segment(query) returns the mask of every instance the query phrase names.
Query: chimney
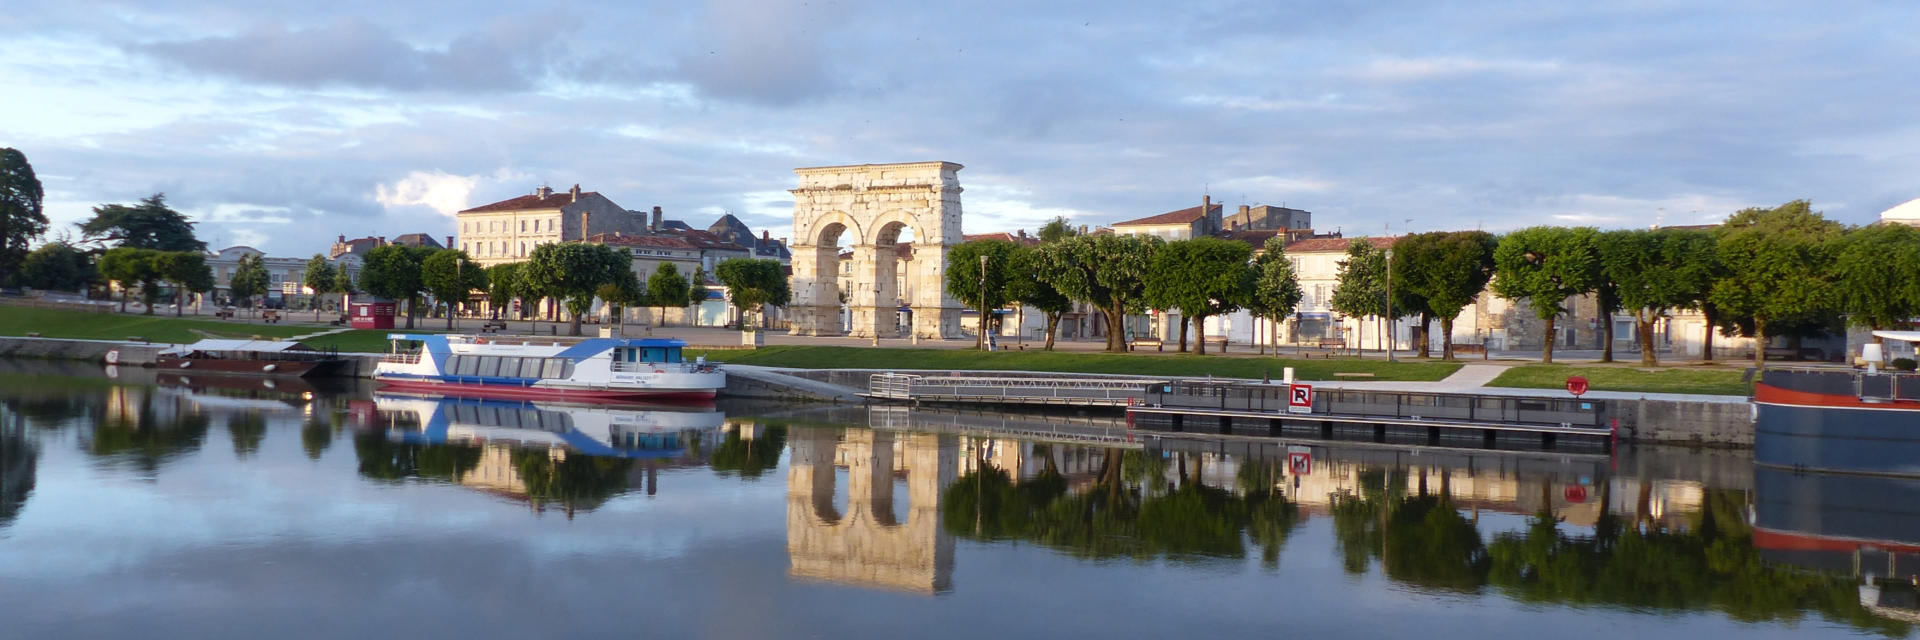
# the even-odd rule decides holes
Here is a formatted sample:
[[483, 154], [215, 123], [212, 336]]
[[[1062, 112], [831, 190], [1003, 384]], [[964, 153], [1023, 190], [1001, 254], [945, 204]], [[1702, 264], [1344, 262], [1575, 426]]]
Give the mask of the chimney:
[[580, 239], [584, 241], [588, 238], [589, 220], [589, 212], [583, 211], [580, 214], [581, 220]]
[[661, 207], [656, 205], [652, 207], [652, 216], [649, 228], [651, 230], [657, 231], [661, 228], [663, 212]]
[[570, 190], [571, 202], [578, 202], [581, 192], [580, 186], [576, 183]]
[[446, 236], [446, 241], [445, 248], [451, 249], [455, 248], [455, 236], [451, 235]]
[[386, 238], [383, 236], [377, 238], [376, 246], [383, 246], [387, 244]]
[[549, 186], [543, 185], [537, 188], [534, 194], [541, 199], [544, 199], [551, 196], [552, 191]]
[[770, 232], [766, 230], [763, 230], [762, 241], [764, 242], [770, 240]]
[[346, 240], [344, 234], [340, 234], [337, 241], [339, 243], [344, 244]]
[[787, 237], [783, 237], [779, 239], [781, 245], [783, 245], [783, 246], [787, 244], [788, 239]]

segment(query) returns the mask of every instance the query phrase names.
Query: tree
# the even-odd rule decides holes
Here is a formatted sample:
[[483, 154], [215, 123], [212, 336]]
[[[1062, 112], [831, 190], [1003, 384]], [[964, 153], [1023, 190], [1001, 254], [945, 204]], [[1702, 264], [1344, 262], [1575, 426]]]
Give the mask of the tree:
[[1557, 316], [1566, 312], [1565, 303], [1569, 298], [1592, 291], [1596, 260], [1592, 246], [1593, 228], [1532, 227], [1513, 232], [1501, 239], [1494, 252], [1495, 269], [1498, 275], [1491, 283], [1497, 294], [1510, 300], [1525, 301], [1545, 324], [1543, 340], [1543, 362], [1551, 363], [1555, 338], [1554, 327]]
[[250, 310], [253, 306], [253, 296], [264, 295], [268, 292], [269, 276], [261, 256], [256, 254], [247, 254], [241, 256], [234, 270], [229, 277], [229, 293], [236, 305]]
[[[697, 319], [699, 312], [698, 307], [711, 296], [709, 284], [711, 278], [702, 266], [697, 268], [689, 279], [689, 295], [690, 305]], [[692, 324], [698, 320], [688, 322]]]
[[204, 293], [212, 290], [215, 284], [214, 275], [211, 268], [206, 264], [206, 255], [196, 251], [168, 252], [155, 254], [156, 266], [161, 279], [172, 283], [176, 290], [175, 297], [176, 317], [182, 315], [190, 293]]
[[1396, 243], [1393, 262], [1395, 291], [1416, 298], [1440, 320], [1443, 334], [1442, 359], [1452, 360], [1452, 326], [1458, 315], [1484, 291], [1494, 272], [1494, 255], [1498, 242], [1491, 234], [1479, 231], [1421, 233], [1407, 236]]
[[319, 319], [321, 310], [320, 297], [330, 292], [337, 279], [335, 269], [329, 260], [324, 255], [316, 253], [305, 265], [304, 284], [312, 291], [313, 307], [316, 323]]
[[523, 268], [522, 279], [544, 295], [565, 301], [570, 315], [570, 335], [580, 335], [580, 317], [589, 309], [596, 291], [603, 285], [616, 282], [621, 271], [631, 272], [631, 253], [604, 245], [569, 242], [540, 245], [534, 250]]
[[663, 263], [648, 279], [646, 285], [646, 303], [660, 310], [660, 326], [666, 326], [665, 309], [669, 307], [685, 308], [692, 303], [691, 293], [692, 289], [688, 280], [678, 273], [677, 267], [671, 263]]
[[1840, 309], [1846, 313], [1850, 323], [1874, 330], [1906, 327], [1912, 318], [1920, 315], [1920, 273], [1911, 268], [1889, 268], [1890, 265], [1920, 265], [1920, 229], [1897, 223], [1876, 223], [1847, 232], [1840, 240], [1834, 256], [1833, 276]]
[[1658, 364], [1653, 341], [1653, 324], [1672, 309], [1695, 305], [1700, 292], [1712, 283], [1711, 255], [1714, 250], [1710, 237], [1696, 232], [1669, 230], [1620, 230], [1601, 233], [1595, 237], [1596, 255], [1606, 278], [1613, 283], [1622, 307], [1634, 316], [1642, 364], [1649, 367]]
[[434, 250], [422, 262], [421, 278], [423, 287], [446, 307], [447, 329], [452, 330], [454, 326], [457, 304], [464, 304], [474, 290], [485, 290], [488, 286], [486, 269], [471, 260], [464, 251], [455, 249]]
[[507, 308], [511, 301], [523, 295], [520, 274], [523, 263], [498, 263], [487, 268], [488, 296], [494, 319], [501, 319], [501, 310]]
[[50, 224], [43, 211], [43, 189], [31, 165], [23, 153], [14, 148], [0, 148], [0, 285], [17, 284], [31, 242], [45, 233]]
[[1181, 351], [1186, 351], [1186, 326], [1190, 321], [1196, 329], [1196, 354], [1205, 355], [1205, 317], [1233, 312], [1251, 301], [1255, 276], [1250, 264], [1251, 248], [1245, 243], [1209, 237], [1201, 237], [1166, 244], [1153, 254], [1145, 290], [1147, 302], [1155, 308], [1177, 309], [1182, 313]]
[[1695, 275], [1687, 280], [1688, 291], [1684, 297], [1689, 301], [1683, 306], [1701, 312], [1706, 324], [1703, 332], [1702, 361], [1713, 362], [1713, 340], [1726, 324], [1726, 316], [1710, 299], [1711, 288], [1726, 275], [1725, 265], [1720, 261], [1717, 249], [1717, 231], [1694, 229], [1667, 229], [1662, 232], [1671, 235], [1676, 246], [1675, 253], [1683, 263], [1668, 266], [1692, 271]]
[[1043, 257], [1037, 247], [1019, 247], [1009, 261], [1014, 272], [1027, 275], [1015, 279], [1012, 284], [1013, 297], [1024, 307], [1041, 312], [1046, 317], [1046, 336], [1044, 350], [1053, 351], [1061, 317], [1072, 309], [1073, 301], [1051, 284], [1034, 276], [1040, 272]]
[[335, 269], [335, 279], [329, 290], [341, 294], [341, 304], [338, 311], [343, 315], [348, 313], [349, 295], [356, 291], [353, 275], [349, 271], [349, 264], [344, 262]]
[[[716, 276], [729, 291], [735, 307], [743, 312], [762, 313], [766, 305], [785, 306], [791, 299], [791, 290], [784, 269], [776, 260], [733, 258], [721, 262], [716, 268]], [[743, 320], [741, 324], [743, 330], [752, 330], [749, 324]]]
[[[614, 282], [602, 285], [597, 291], [597, 296], [608, 305], [617, 323], [624, 324], [624, 312], [627, 308], [649, 306], [648, 290], [640, 281], [637, 274], [629, 268], [616, 275]], [[671, 263], [664, 266], [671, 269]]]
[[153, 250], [121, 247], [109, 250], [102, 254], [99, 265], [102, 276], [118, 284], [121, 289], [121, 312], [126, 312], [128, 297], [134, 288], [140, 288], [147, 306], [146, 313], [152, 314], [152, 304], [158, 293], [157, 285], [160, 275], [155, 264], [155, 258], [159, 252]]
[[94, 207], [94, 217], [79, 225], [85, 241], [124, 247], [143, 248], [164, 251], [206, 251], [206, 244], [194, 237], [194, 224], [185, 216], [165, 205], [163, 193], [157, 193], [144, 199], [136, 206], [110, 204]]
[[1153, 255], [1164, 243], [1157, 237], [1138, 235], [1095, 235], [1073, 237], [1041, 246], [1038, 277], [1072, 299], [1085, 302], [1101, 309], [1108, 325], [1107, 348], [1109, 352], [1125, 352], [1128, 348], [1124, 314], [1143, 312], [1145, 307], [1145, 281]]
[[1057, 216], [1040, 228], [1038, 235], [1043, 244], [1055, 243], [1079, 235], [1064, 216]]
[[[1266, 241], [1265, 250], [1254, 262], [1256, 277], [1248, 308], [1253, 316], [1269, 320], [1277, 328], [1286, 317], [1294, 313], [1303, 296], [1292, 262], [1284, 254], [1285, 240], [1282, 235], [1275, 235]], [[1270, 331], [1269, 338], [1278, 354], [1277, 337]]]
[[68, 291], [82, 290], [96, 281], [99, 277], [92, 262], [86, 254], [67, 242], [55, 241], [43, 245], [27, 255], [21, 267], [20, 284], [37, 289]]
[[404, 246], [389, 244], [372, 248], [365, 254], [357, 288], [375, 296], [397, 302], [404, 300], [409, 302], [406, 328], [413, 329], [414, 315], [411, 303], [425, 288], [422, 271], [423, 267], [415, 252]]
[[[1019, 245], [1003, 240], [988, 239], [969, 241], [956, 245], [948, 252], [945, 273], [947, 293], [964, 304], [979, 307], [980, 321], [976, 347], [986, 349], [992, 311], [1003, 307], [1016, 300], [1011, 286], [1013, 281], [1024, 276], [1013, 271], [1012, 258]], [[982, 258], [986, 258], [986, 266], [983, 272], [981, 264]]]
[[1713, 286], [1709, 299], [1724, 312], [1752, 321], [1756, 367], [1763, 367], [1769, 329], [1782, 330], [1789, 323], [1803, 323], [1831, 312], [1837, 305], [1838, 297], [1833, 290], [1834, 250], [1843, 228], [1811, 209], [1809, 201], [1795, 200], [1771, 209], [1749, 208], [1733, 214], [1721, 227], [1716, 250], [1728, 273]]
[[1356, 319], [1385, 317], [1388, 311], [1386, 286], [1387, 264], [1385, 254], [1366, 238], [1357, 238], [1350, 242], [1344, 260], [1340, 261], [1335, 289], [1329, 300], [1329, 307], [1335, 311]]

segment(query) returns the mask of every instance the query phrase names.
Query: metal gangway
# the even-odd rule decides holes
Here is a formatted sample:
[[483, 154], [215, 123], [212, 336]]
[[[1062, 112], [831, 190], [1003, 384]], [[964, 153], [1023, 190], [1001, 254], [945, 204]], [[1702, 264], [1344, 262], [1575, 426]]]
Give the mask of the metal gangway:
[[1134, 379], [1092, 378], [1006, 377], [898, 374], [890, 372], [871, 375], [866, 397], [881, 400], [917, 402], [1123, 407], [1139, 403], [1151, 381]]

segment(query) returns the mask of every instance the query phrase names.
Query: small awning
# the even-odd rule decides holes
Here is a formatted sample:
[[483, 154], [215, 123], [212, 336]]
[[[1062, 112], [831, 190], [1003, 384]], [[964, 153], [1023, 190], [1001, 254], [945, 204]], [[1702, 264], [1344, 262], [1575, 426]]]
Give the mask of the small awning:
[[1893, 340], [1914, 343], [1920, 343], [1920, 331], [1907, 331], [1877, 330], [1872, 332], [1873, 336], [1889, 340]]
[[206, 339], [198, 342], [177, 347], [177, 352], [184, 353], [196, 351], [206, 352], [217, 351], [278, 352], [293, 350], [312, 351], [312, 348], [299, 342], [287, 341], [212, 339]]

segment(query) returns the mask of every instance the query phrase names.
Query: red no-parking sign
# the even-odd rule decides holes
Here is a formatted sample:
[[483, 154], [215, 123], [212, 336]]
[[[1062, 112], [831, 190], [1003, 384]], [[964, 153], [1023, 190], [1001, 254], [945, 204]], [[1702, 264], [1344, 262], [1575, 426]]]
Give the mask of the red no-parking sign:
[[1288, 405], [1288, 411], [1292, 413], [1310, 413], [1312, 406], [1312, 386], [1303, 384], [1295, 384], [1290, 386], [1290, 391]]
[[1290, 446], [1288, 452], [1288, 464], [1290, 473], [1295, 476], [1308, 475], [1312, 472], [1312, 457], [1310, 448], [1299, 446]]

